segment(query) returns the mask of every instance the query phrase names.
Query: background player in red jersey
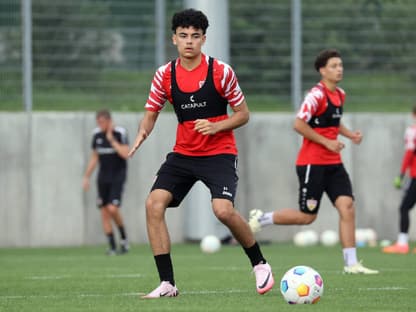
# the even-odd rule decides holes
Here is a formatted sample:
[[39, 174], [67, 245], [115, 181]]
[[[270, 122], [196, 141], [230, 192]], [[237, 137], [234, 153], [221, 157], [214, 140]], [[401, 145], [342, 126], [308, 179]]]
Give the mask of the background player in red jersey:
[[[395, 187], [399, 189], [402, 187], [403, 179], [407, 171], [409, 172], [410, 180], [407, 186], [399, 208], [400, 217], [399, 226], [399, 232], [397, 240], [395, 244], [383, 248], [383, 252], [388, 253], [403, 254], [407, 254], [409, 251], [408, 239], [409, 241], [408, 232], [410, 223], [409, 218], [409, 213], [416, 203], [416, 159], [415, 155], [416, 151], [416, 104], [412, 110], [412, 115], [414, 122], [414, 124], [408, 127], [405, 132], [405, 152], [403, 156], [402, 164], [399, 176], [395, 178], [394, 183]], [[412, 251], [416, 254], [416, 248]]]
[[106, 254], [111, 255], [116, 255], [116, 245], [112, 227], [112, 221], [114, 221], [118, 228], [120, 233], [120, 253], [125, 253], [129, 251], [129, 246], [125, 229], [121, 214], [119, 210], [122, 194], [127, 172], [128, 143], [127, 132], [123, 127], [115, 126], [113, 124], [110, 112], [107, 110], [101, 110], [96, 113], [96, 120], [98, 127], [94, 130], [94, 134], [92, 140], [92, 151], [88, 165], [83, 178], [83, 187], [86, 192], [90, 185], [89, 178], [99, 162], [99, 171], [97, 179], [98, 197], [97, 204], [100, 209], [104, 233], [106, 234], [110, 247]]
[[[233, 130], [248, 122], [249, 112], [244, 96], [239, 86], [234, 72], [230, 66], [203, 54], [200, 50], [206, 39], [207, 17], [200, 11], [188, 9], [175, 14], [172, 19], [173, 43], [177, 47], [179, 58], [160, 67], [155, 74], [147, 102], [145, 115], [141, 121], [135, 142], [129, 154], [131, 157], [151, 132], [159, 114], [167, 100], [173, 105], [178, 121], [176, 140], [173, 153], [169, 153], [157, 174], [156, 180], [146, 201], [146, 215], [148, 236], [160, 278], [160, 285], [143, 298], [173, 297], [179, 295], [175, 283], [170, 251], [170, 240], [165, 218], [166, 207], [177, 207], [196, 181], [200, 180], [210, 189], [212, 200], [212, 208], [215, 215], [230, 231], [243, 247], [252, 264], [256, 277], [256, 288], [261, 295], [272, 288], [274, 281], [270, 266], [264, 258], [247, 223], [235, 209], [233, 204], [237, 186], [237, 150]], [[233, 111], [230, 117], [227, 113], [228, 104]]]
[[299, 181], [299, 210], [291, 209], [285, 209], [264, 213], [260, 210], [251, 210], [249, 223], [253, 232], [259, 231], [261, 227], [272, 224], [288, 225], [293, 224], [310, 224], [316, 219], [323, 193], [326, 192], [332, 203], [339, 212], [339, 229], [345, 265], [344, 272], [354, 274], [375, 274], [379, 272], [365, 268], [357, 259], [355, 244], [355, 210], [351, 182], [342, 162], [340, 153], [345, 144], [337, 138], [339, 134], [349, 139], [356, 144], [360, 144], [362, 137], [361, 131], [350, 131], [341, 121], [345, 96], [345, 92], [336, 85], [343, 79], [343, 64], [339, 51], [330, 49], [322, 51], [315, 60], [315, 69], [320, 73], [322, 80], [310, 90], [301, 106], [294, 123], [294, 128], [304, 139], [296, 163], [296, 169]]

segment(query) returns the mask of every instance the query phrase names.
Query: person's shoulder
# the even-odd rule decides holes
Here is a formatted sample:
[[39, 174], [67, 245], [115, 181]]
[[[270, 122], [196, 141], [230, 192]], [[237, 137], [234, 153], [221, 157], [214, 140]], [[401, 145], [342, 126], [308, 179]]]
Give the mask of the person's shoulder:
[[[213, 62], [214, 70], [219, 69], [223, 71], [233, 71], [232, 66], [227, 63], [223, 61], [216, 58], [213, 58]], [[209, 59], [208, 55], [207, 58]], [[208, 60], [207, 61], [208, 63]]]
[[346, 93], [344, 89], [338, 86], [337, 85], [336, 89], [338, 92], [344, 96], [346, 95]]
[[320, 83], [318, 83], [309, 90], [308, 94], [313, 96], [314, 97], [319, 100], [324, 98], [325, 96], [325, 87]]
[[102, 132], [100, 128], [98, 127], [97, 127], [93, 129], [92, 134], [93, 136], [97, 136]]
[[169, 61], [168, 63], [162, 65], [157, 68], [156, 73], [162, 74], [163, 75], [169, 72], [170, 74], [171, 66], [171, 62], [173, 61]]
[[127, 133], [127, 129], [121, 126], [116, 126], [115, 125], [114, 130], [119, 133], [124, 135], [125, 134]]

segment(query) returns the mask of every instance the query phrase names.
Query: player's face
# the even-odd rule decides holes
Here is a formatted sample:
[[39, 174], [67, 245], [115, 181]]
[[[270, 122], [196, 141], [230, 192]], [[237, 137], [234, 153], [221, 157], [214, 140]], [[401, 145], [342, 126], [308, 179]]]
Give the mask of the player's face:
[[173, 35], [172, 40], [173, 40], [173, 44], [177, 46], [178, 52], [180, 57], [188, 58], [191, 59], [196, 57], [200, 55], [202, 47], [206, 39], [206, 35], [204, 35], [202, 29], [196, 29], [193, 27], [188, 27], [186, 28], [182, 27], [178, 27]]
[[326, 66], [321, 68], [321, 71], [320, 69], [321, 74], [324, 79], [332, 82], [337, 83], [342, 80], [343, 76], [343, 64], [341, 58], [337, 57], [333, 57], [328, 60]]
[[100, 118], [99, 116], [96, 120], [98, 126], [103, 132], [107, 131], [108, 128], [110, 124], [111, 120], [102, 116]]

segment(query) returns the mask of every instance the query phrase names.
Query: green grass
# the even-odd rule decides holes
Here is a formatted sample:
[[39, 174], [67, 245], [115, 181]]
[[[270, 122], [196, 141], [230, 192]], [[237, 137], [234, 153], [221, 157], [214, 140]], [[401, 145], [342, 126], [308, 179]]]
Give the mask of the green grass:
[[[254, 277], [251, 273], [248, 261], [241, 249], [235, 246], [225, 246], [219, 253], [211, 255], [202, 254], [197, 245], [173, 245], [173, 256], [177, 284], [181, 294], [178, 298], [165, 298], [158, 300], [141, 300], [138, 295], [148, 292], [158, 284], [156, 269], [148, 245], [133, 246], [131, 253], [125, 256], [107, 257], [103, 255], [104, 247], [56, 248], [30, 249], [0, 249], [0, 311], [164, 311], [307, 311], [414, 311], [414, 295], [416, 291], [416, 255], [382, 255], [378, 248], [362, 248], [357, 251], [368, 266], [379, 269], [382, 273], [377, 276], [348, 276], [341, 274], [342, 262], [339, 247], [316, 247], [296, 248], [289, 244], [274, 244], [263, 246], [263, 252], [272, 265], [275, 274], [276, 284], [273, 290], [264, 296], [257, 295], [254, 288]], [[286, 304], [280, 294], [279, 287], [280, 278], [288, 268], [298, 264], [305, 264], [313, 267], [321, 273], [325, 284], [324, 294], [320, 302], [314, 306], [293, 306]]]

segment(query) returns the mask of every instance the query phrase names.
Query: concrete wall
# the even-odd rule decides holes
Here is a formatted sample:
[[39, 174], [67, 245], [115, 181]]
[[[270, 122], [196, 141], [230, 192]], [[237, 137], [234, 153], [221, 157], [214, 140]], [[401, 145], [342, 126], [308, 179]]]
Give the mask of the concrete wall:
[[[31, 119], [23, 113], [0, 113], [0, 197], [2, 201], [0, 208], [0, 246], [55, 246], [104, 243], [105, 239], [102, 233], [100, 215], [95, 205], [96, 191], [95, 186], [87, 194], [82, 191], [81, 182], [90, 152], [91, 136], [95, 123], [94, 113], [34, 113]], [[398, 206], [402, 193], [392, 188], [392, 180], [399, 170], [403, 149], [403, 135], [405, 128], [411, 121], [406, 114], [372, 114], [348, 114], [343, 120], [348, 126], [363, 130], [365, 138], [360, 147], [348, 143], [343, 153], [343, 159], [352, 179], [356, 198], [357, 214], [357, 227], [374, 227], [381, 238], [395, 239], [398, 227]], [[297, 180], [294, 163], [301, 138], [292, 130], [293, 114], [259, 114], [252, 114], [250, 123], [236, 132], [240, 152], [239, 159], [239, 170], [240, 180], [236, 203], [237, 208], [246, 216], [252, 207], [267, 210], [289, 207], [297, 208]], [[157, 170], [175, 142], [176, 117], [169, 113], [162, 113], [154, 131], [133, 159], [129, 160], [129, 170], [122, 210], [131, 242], [147, 242], [145, 223], [144, 202]], [[201, 226], [206, 222], [206, 214], [197, 211], [210, 209], [209, 204], [200, 204], [191, 198], [185, 201], [179, 209], [169, 209], [167, 214], [172, 240], [177, 242], [207, 234], [209, 230]], [[337, 213], [325, 198], [317, 221], [309, 227], [319, 231], [329, 228], [336, 230], [338, 226]], [[278, 241], [289, 240], [301, 226], [274, 226], [259, 233], [259, 239]], [[130, 141], [133, 141], [141, 114], [114, 113], [115, 123], [128, 128]], [[226, 233], [219, 224], [214, 222], [214, 230], [218, 233]], [[416, 226], [411, 226], [411, 238], [416, 240]], [[415, 210], [410, 217], [415, 221]], [[197, 226], [201, 231], [194, 231]]]

